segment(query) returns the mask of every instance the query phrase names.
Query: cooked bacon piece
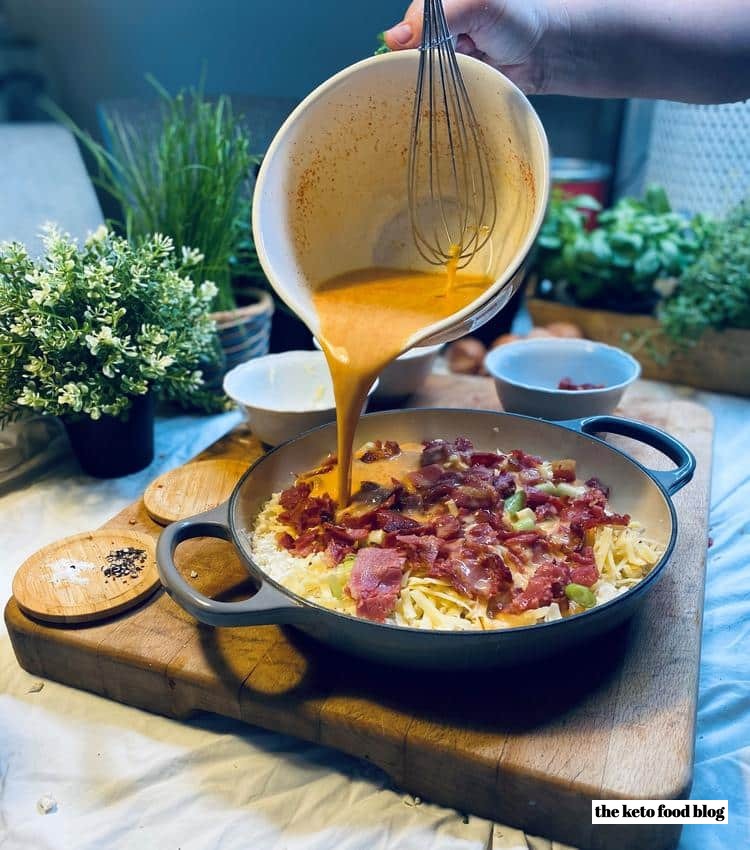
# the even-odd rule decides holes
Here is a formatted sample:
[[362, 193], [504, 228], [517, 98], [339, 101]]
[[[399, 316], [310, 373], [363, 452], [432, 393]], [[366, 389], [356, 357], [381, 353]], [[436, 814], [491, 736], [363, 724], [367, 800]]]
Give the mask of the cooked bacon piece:
[[393, 612], [401, 585], [404, 556], [396, 550], [373, 547], [358, 550], [347, 586], [347, 590], [356, 604], [357, 615], [381, 622]]
[[564, 503], [560, 498], [533, 487], [525, 487], [526, 497], [526, 505], [533, 509], [537, 508], [543, 505], [552, 505], [555, 509], [555, 513], [559, 512], [564, 507]]
[[472, 452], [474, 448], [472, 441], [468, 437], [458, 436], [453, 442], [453, 446], [456, 452], [460, 454], [463, 454]]
[[501, 466], [505, 461], [505, 457], [504, 455], [491, 452], [473, 452], [469, 458], [469, 463], [470, 467], [481, 466], [492, 469]]
[[355, 515], [362, 513], [362, 508], [373, 507], [391, 507], [396, 501], [396, 493], [395, 488], [381, 485], [374, 482], [367, 481], [363, 481], [360, 486], [359, 490], [353, 494], [352, 499], [350, 512], [354, 512]]
[[375, 523], [376, 527], [388, 533], [392, 532], [399, 533], [406, 533], [414, 531], [420, 528], [420, 523], [415, 520], [394, 511], [380, 509], [375, 513]]
[[324, 523], [322, 530], [322, 535], [326, 541], [331, 539], [339, 541], [346, 544], [353, 544], [366, 538], [370, 531], [366, 528], [349, 527], [344, 525], [339, 525], [331, 523]]
[[303, 474], [300, 477], [304, 479], [308, 479], [319, 476], [331, 471], [336, 465], [338, 461], [337, 454], [335, 453], [329, 453], [320, 465], [320, 466]]
[[293, 552], [302, 557], [306, 557], [316, 551], [322, 549], [315, 529], [308, 529], [300, 534], [294, 541]]
[[599, 389], [604, 388], [604, 384], [585, 383], [575, 384], [570, 377], [563, 377], [558, 384], [558, 389], [562, 390], [573, 391]]
[[494, 488], [490, 485], [485, 485], [480, 487], [467, 485], [461, 485], [454, 488], [451, 492], [452, 497], [456, 504], [461, 508], [467, 508], [473, 510], [480, 508], [488, 508], [494, 505], [497, 500], [497, 494]]
[[574, 482], [576, 478], [576, 461], [573, 459], [563, 459], [551, 462], [553, 481], [557, 482], [561, 481], [570, 482]]
[[601, 491], [604, 494], [605, 498], [608, 498], [610, 494], [610, 488], [606, 485], [601, 482], [597, 477], [592, 477], [585, 482], [587, 487]]
[[550, 502], [541, 504], [534, 508], [534, 511], [537, 521], [543, 521], [551, 518], [557, 516], [559, 510]]
[[421, 563], [428, 567], [433, 565], [439, 553], [441, 544], [441, 540], [437, 537], [433, 535], [425, 535], [421, 536], [413, 535], [396, 535], [396, 541], [399, 549], [403, 551], [409, 561], [416, 561]]
[[524, 546], [529, 546], [544, 535], [540, 530], [518, 531], [513, 531], [499, 530], [498, 535], [499, 539], [507, 545], [511, 545], [515, 547]]
[[521, 482], [526, 485], [532, 485], [540, 483], [542, 480], [542, 476], [538, 469], [534, 467], [520, 469], [519, 478]]
[[372, 448], [367, 449], [359, 458], [363, 463], [372, 463], [376, 461], [392, 458], [400, 454], [401, 450], [399, 444], [394, 441], [387, 441], [384, 443], [379, 440], [375, 440]]
[[295, 540], [289, 533], [285, 532], [281, 532], [277, 534], [277, 543], [283, 548], [289, 550], [293, 549]]
[[414, 510], [421, 511], [424, 506], [424, 501], [422, 495], [418, 493], [410, 493], [406, 491], [402, 491], [399, 495], [395, 507], [405, 510]]
[[542, 458], [537, 456], [528, 454], [518, 449], [513, 449], [508, 456], [508, 465], [514, 469], [519, 469], [535, 467], [539, 466], [542, 462]]
[[435, 531], [435, 535], [442, 540], [448, 540], [456, 537], [461, 533], [462, 526], [458, 518], [448, 514], [436, 518], [433, 523]]
[[456, 455], [463, 456], [473, 451], [473, 445], [471, 441], [464, 437], [458, 437], [452, 442], [440, 439], [431, 440], [423, 442], [423, 449], [420, 460], [420, 465], [425, 466], [443, 463], [449, 459], [451, 455]]
[[427, 488], [437, 483], [446, 471], [438, 464], [429, 464], [422, 467], [418, 470], [407, 473], [406, 478], [413, 486], [422, 489]]
[[298, 505], [306, 500], [310, 495], [312, 487], [306, 483], [299, 483], [285, 490], [280, 494], [279, 501], [281, 507], [288, 511], [294, 510]]
[[432, 577], [443, 578], [462, 594], [471, 598], [490, 598], [498, 594], [503, 587], [512, 583], [512, 573], [498, 554], [484, 552], [482, 546], [466, 543], [461, 546], [458, 552], [436, 562], [427, 574]]
[[572, 530], [579, 534], [583, 534], [586, 529], [604, 525], [628, 525], [630, 521], [630, 516], [606, 512], [606, 497], [602, 491], [594, 489], [571, 501], [566, 507], [563, 513], [564, 518], [568, 521]]
[[493, 485], [498, 494], [502, 499], [507, 498], [515, 493], [517, 488], [516, 482], [513, 476], [510, 473], [504, 472], [493, 479]]
[[334, 539], [331, 539], [328, 544], [325, 551], [330, 561], [332, 566], [336, 566], [352, 551], [352, 547]]
[[540, 565], [529, 581], [525, 589], [516, 593], [510, 603], [502, 608], [503, 613], [520, 613], [548, 605], [555, 599], [563, 596], [565, 587], [570, 581], [570, 572], [567, 567], [556, 562], [551, 562]]
[[420, 466], [423, 467], [441, 464], [450, 458], [451, 451], [451, 444], [444, 440], [431, 440], [423, 443], [423, 448], [420, 459]]
[[[317, 497], [308, 496], [300, 498], [299, 493], [287, 498], [288, 503], [294, 502], [294, 506], [283, 511], [278, 515], [281, 521], [298, 531], [314, 528], [324, 522], [329, 522], [334, 519], [335, 511], [335, 504], [327, 494]], [[307, 487], [307, 485], [298, 485], [294, 490]], [[281, 498], [289, 492], [285, 491]]]
[[497, 531], [488, 522], [478, 522], [466, 531], [466, 539], [476, 543], [487, 545], [490, 544], [496, 544], [498, 540]]
[[599, 574], [592, 548], [587, 546], [582, 548], [581, 552], [572, 552], [567, 557], [577, 565], [571, 568], [570, 575], [571, 582], [590, 587], [594, 585], [599, 578]]

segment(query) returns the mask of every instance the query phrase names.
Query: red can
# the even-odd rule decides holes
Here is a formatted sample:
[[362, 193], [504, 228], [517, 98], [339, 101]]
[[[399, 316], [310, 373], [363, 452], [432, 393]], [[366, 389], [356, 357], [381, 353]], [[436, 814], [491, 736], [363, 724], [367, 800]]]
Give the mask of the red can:
[[[551, 180], [553, 188], [560, 188], [567, 196], [590, 195], [600, 202], [603, 208], [608, 204], [610, 181], [612, 170], [608, 164], [600, 162], [575, 158], [561, 157], [551, 159]], [[589, 228], [596, 225], [596, 214], [592, 210], [589, 214]]]

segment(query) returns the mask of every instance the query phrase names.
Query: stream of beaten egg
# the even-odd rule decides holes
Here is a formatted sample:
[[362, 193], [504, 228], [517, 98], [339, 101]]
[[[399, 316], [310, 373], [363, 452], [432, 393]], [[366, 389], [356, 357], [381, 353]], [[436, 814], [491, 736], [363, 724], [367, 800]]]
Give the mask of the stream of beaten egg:
[[313, 301], [321, 327], [318, 336], [332, 376], [337, 413], [337, 435], [338, 469], [336, 491], [330, 493], [341, 509], [349, 504], [352, 490], [352, 450], [355, 431], [369, 388], [384, 367], [405, 350], [407, 342], [415, 333], [460, 311], [479, 297], [491, 283], [491, 279], [484, 275], [457, 272], [453, 261], [453, 268], [434, 273], [375, 268], [357, 270], [328, 280], [313, 292]]

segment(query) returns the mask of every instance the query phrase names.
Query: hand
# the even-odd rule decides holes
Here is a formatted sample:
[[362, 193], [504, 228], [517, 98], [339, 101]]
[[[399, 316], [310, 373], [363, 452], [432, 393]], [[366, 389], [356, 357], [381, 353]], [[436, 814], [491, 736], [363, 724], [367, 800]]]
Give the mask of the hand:
[[[544, 36], [550, 31], [557, 4], [536, 0], [443, 0], [449, 30], [457, 39], [456, 50], [483, 60], [500, 70], [526, 93], [542, 93], [551, 88], [549, 65], [545, 62], [545, 51], [541, 49]], [[403, 21], [385, 33], [386, 42], [391, 49], [396, 50], [418, 47], [421, 43], [423, 10], [423, 0], [414, 0], [408, 8]]]
[[[700, 103], [726, 103], [750, 98], [750, 16], [746, 0], [614, 0], [443, 0], [449, 30], [457, 40], [456, 48], [496, 67], [528, 94], [548, 93], [596, 97], [644, 97]], [[413, 0], [403, 21], [386, 33], [386, 43], [393, 50], [418, 47], [421, 42], [423, 0]]]

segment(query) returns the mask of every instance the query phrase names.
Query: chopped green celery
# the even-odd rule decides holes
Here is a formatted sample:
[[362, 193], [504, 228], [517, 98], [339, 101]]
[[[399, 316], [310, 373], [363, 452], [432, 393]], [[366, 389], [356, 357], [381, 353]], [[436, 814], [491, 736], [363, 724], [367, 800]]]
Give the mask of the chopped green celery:
[[586, 490], [586, 488], [582, 486], [576, 486], [566, 482], [561, 482], [556, 485], [557, 495], [565, 497], [576, 498], [584, 494]]
[[595, 594], [587, 587], [579, 584], [571, 583], [565, 586], [565, 594], [568, 599], [575, 602], [580, 606], [584, 608], [590, 608], [596, 605], [597, 600]]
[[526, 501], [526, 495], [524, 490], [517, 490], [514, 494], [506, 499], [504, 505], [505, 510], [510, 514], [516, 514], [525, 507]]
[[370, 532], [366, 540], [367, 545], [381, 545], [384, 540], [385, 534], [384, 530], [380, 529], [375, 529]]
[[523, 508], [522, 510], [518, 511], [516, 517], [516, 521], [520, 521], [529, 519], [536, 522], [536, 517], [534, 511], [530, 508]]
[[342, 599], [344, 587], [348, 579], [348, 575], [344, 576], [337, 572], [329, 574], [327, 578], [333, 596], [338, 599]]
[[356, 559], [356, 555], [352, 553], [346, 556], [338, 566], [329, 572], [326, 578], [332, 593], [337, 599], [341, 599], [343, 590], [349, 580], [354, 563]]
[[526, 515], [511, 523], [512, 528], [516, 531], [530, 531], [535, 529], [536, 525], [536, 521], [532, 511], [530, 516]]
[[551, 495], [558, 495], [558, 488], [553, 482], [549, 481], [545, 481], [535, 486], [535, 489], [546, 494]]

